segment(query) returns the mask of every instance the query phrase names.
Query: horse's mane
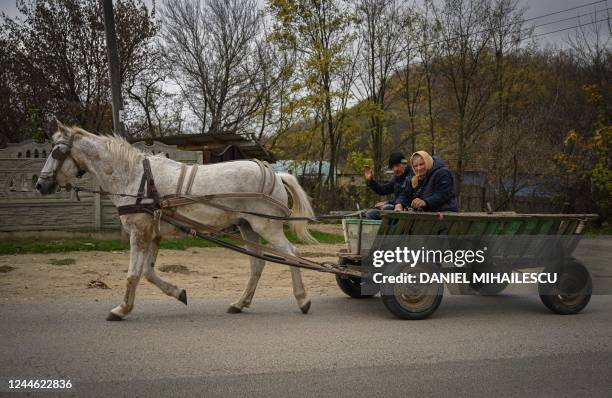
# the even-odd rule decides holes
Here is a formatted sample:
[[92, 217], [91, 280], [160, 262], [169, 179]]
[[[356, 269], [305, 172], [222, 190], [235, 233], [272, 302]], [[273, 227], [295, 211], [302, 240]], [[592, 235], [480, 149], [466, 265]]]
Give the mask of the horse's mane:
[[141, 151], [134, 147], [124, 138], [116, 134], [110, 135], [96, 135], [78, 127], [72, 127], [74, 134], [89, 137], [102, 142], [111, 156], [114, 164], [126, 164], [128, 169], [131, 171], [141, 163], [145, 155]]

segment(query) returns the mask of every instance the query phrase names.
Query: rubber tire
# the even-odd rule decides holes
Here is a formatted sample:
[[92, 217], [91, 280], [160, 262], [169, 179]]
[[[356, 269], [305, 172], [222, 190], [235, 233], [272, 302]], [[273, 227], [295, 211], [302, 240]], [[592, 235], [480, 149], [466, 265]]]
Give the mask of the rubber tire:
[[[344, 277], [336, 273], [336, 281], [341, 290], [349, 297], [358, 299], [369, 298], [373, 297], [376, 294], [362, 294], [361, 290], [361, 286], [362, 282], [360, 277]], [[338, 263], [340, 265], [346, 265], [347, 263], [346, 258], [339, 258]]]
[[[406, 320], [419, 320], [427, 318], [433, 314], [437, 309], [442, 301], [444, 290], [444, 283], [434, 283], [436, 286], [436, 296], [432, 304], [424, 310], [420, 311], [413, 311], [403, 306], [398, 300], [393, 291], [393, 285], [387, 284], [382, 285], [381, 290], [381, 297], [384, 305], [392, 314], [401, 319]], [[406, 264], [391, 264], [386, 266], [383, 275], [398, 275], [406, 268]], [[418, 265], [425, 269], [433, 272], [437, 271], [437, 267], [431, 264]]]
[[[589, 272], [587, 268], [577, 260], [573, 259], [564, 265], [563, 270], [559, 273], [557, 283], [553, 286], [546, 284], [540, 284], [538, 288], [541, 300], [548, 309], [554, 313], [562, 315], [569, 315], [578, 313], [584, 309], [589, 302], [592, 294], [592, 280]], [[555, 293], [559, 284], [573, 277], [575, 281], [581, 285], [580, 290], [585, 293], [578, 295], [579, 301], [572, 305], [565, 303], [559, 295]]]

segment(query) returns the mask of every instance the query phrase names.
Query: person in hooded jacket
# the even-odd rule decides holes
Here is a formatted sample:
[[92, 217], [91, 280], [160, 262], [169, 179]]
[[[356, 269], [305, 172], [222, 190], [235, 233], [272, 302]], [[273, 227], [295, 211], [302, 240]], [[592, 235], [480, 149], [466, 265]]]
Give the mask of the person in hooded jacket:
[[431, 156], [425, 151], [417, 151], [411, 156], [410, 161], [413, 173], [410, 179], [410, 183], [402, 193], [395, 201], [402, 203], [409, 203], [409, 207], [415, 210], [420, 210], [430, 212], [458, 212], [453, 176], [450, 171], [446, 168], [444, 162], [437, 156]]

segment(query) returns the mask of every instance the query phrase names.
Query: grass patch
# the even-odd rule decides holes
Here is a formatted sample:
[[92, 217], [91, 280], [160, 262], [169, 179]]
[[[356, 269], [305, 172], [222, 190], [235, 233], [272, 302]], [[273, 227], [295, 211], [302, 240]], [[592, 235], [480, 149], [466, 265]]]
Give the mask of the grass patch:
[[[343, 235], [324, 232], [319, 231], [315, 230], [310, 230], [312, 236], [320, 243], [327, 244], [331, 244], [344, 243], [344, 239]], [[293, 243], [302, 243], [297, 238], [294, 232], [289, 228], [285, 226], [284, 232], [288, 239]]]
[[217, 245], [203, 239], [197, 238], [180, 238], [182, 239], [170, 240], [161, 241], [160, 248], [164, 249], [179, 250], [185, 250], [192, 247], [216, 247]]
[[184, 274], [189, 273], [189, 269], [185, 266], [176, 264], [167, 264], [169, 265], [164, 265], [158, 268], [161, 272], [172, 273], [179, 273]]
[[60, 266], [67, 265], [72, 265], [76, 263], [76, 260], [71, 258], [59, 259], [51, 258], [48, 263], [52, 265], [56, 265]]
[[34, 253], [59, 253], [75, 251], [117, 251], [129, 249], [129, 243], [117, 240], [76, 239], [48, 240], [22, 239], [20, 240], [6, 240], [0, 242], [0, 255]]
[[585, 226], [584, 234], [591, 235], [612, 235], [612, 222], [605, 222], [600, 224], [594, 221], [590, 221], [592, 222], [587, 223], [586, 228]]
[[[5, 255], [35, 253], [61, 253], [77, 251], [124, 251], [129, 250], [129, 242], [117, 240], [99, 240], [87, 238], [82, 239], [42, 240], [31, 239], [9, 240], [0, 241], [0, 255]], [[218, 246], [203, 239], [186, 237], [181, 239], [171, 240], [166, 240], [161, 242], [161, 249], [184, 250], [193, 247], [214, 247]], [[312, 230], [311, 233], [320, 243], [330, 244], [343, 243], [344, 239], [342, 235], [323, 232]], [[293, 243], [301, 243], [290, 229], [286, 226], [285, 233], [288, 239]]]
[[320, 257], [332, 257], [336, 256], [332, 253], [314, 252], [302, 252], [301, 251], [300, 256], [305, 257], [315, 258]]
[[16, 267], [11, 266], [7, 265], [4, 265], [0, 266], [0, 273], [7, 273], [16, 269]]

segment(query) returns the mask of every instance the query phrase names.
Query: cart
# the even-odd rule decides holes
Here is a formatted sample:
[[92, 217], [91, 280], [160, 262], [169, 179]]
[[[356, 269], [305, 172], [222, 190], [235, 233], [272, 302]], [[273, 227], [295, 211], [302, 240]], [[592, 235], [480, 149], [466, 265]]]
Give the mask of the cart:
[[[456, 241], [466, 238], [492, 242], [496, 246], [487, 262], [460, 269], [441, 263], [429, 263], [408, 265], [400, 263], [387, 264], [381, 272], [386, 276], [396, 276], [401, 274], [432, 273], [446, 274], [460, 272], [470, 274], [495, 271], [499, 274], [506, 275], [525, 269], [539, 268], [547, 275], [552, 275], [554, 283], [537, 283], [538, 293], [544, 305], [556, 314], [576, 314], [586, 307], [592, 294], [592, 283], [590, 274], [586, 267], [572, 256], [587, 221], [598, 216], [594, 214], [520, 214], [512, 212], [486, 213], [439, 213], [386, 211], [382, 213], [382, 220], [368, 220], [360, 218], [345, 218], [342, 223], [347, 248], [338, 253], [338, 266], [351, 270], [351, 274], [336, 274], [337, 283], [341, 290], [351, 298], [369, 298], [380, 292], [385, 307], [396, 316], [403, 319], [423, 319], [433, 314], [441, 303], [444, 292], [445, 282], [434, 281], [422, 283], [397, 283], [373, 284], [371, 279], [372, 269], [365, 263], [382, 239], [393, 237], [408, 240], [412, 237], [425, 236], [447, 237]], [[487, 283], [477, 282], [458, 284], [445, 283], [452, 293], [489, 295], [501, 293], [508, 285], [508, 281], [496, 281]], [[553, 260], [542, 253], [557, 253]], [[355, 271], [361, 272], [361, 277], [355, 276]]]

